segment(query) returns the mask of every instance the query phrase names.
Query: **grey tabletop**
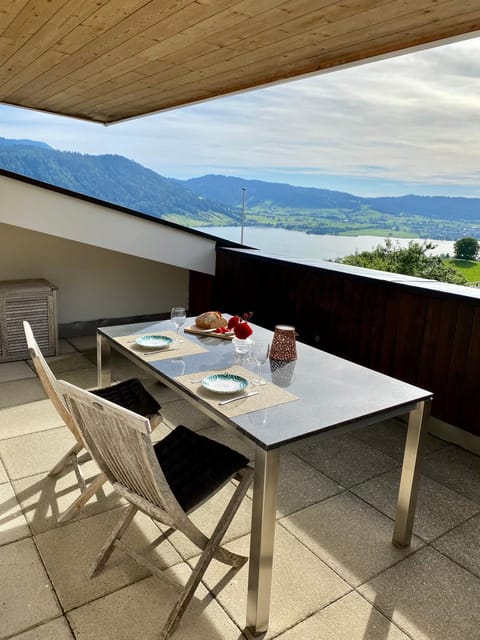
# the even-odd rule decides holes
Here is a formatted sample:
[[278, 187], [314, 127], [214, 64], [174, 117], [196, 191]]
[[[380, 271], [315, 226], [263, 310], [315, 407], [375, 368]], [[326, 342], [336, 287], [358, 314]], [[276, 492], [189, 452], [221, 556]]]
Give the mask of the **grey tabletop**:
[[[365, 425], [377, 422], [387, 417], [408, 412], [419, 402], [433, 397], [430, 392], [353, 363], [297, 341], [297, 360], [286, 364], [270, 363], [263, 366], [262, 376], [298, 396], [297, 400], [227, 419], [231, 424], [262, 448], [268, 450], [343, 426]], [[208, 351], [182, 358], [180, 363], [176, 358], [166, 359], [144, 363], [160, 380], [164, 380], [172, 387], [181, 387], [175, 380], [178, 375], [193, 374], [197, 377], [204, 371], [222, 370], [234, 364], [235, 351], [232, 343], [228, 340], [185, 334], [191, 341], [198, 342]], [[174, 327], [170, 321], [163, 321], [98, 328], [99, 333], [114, 341], [116, 337], [170, 330]], [[253, 329], [252, 337], [273, 338], [272, 332], [250, 323]], [[218, 411], [219, 422], [226, 421], [225, 416]], [[192, 398], [201, 403], [201, 399], [191, 393]], [[185, 325], [194, 324], [194, 319], [190, 318]], [[116, 343], [115, 347], [124, 352], [127, 351]], [[181, 392], [190, 394], [182, 385]]]

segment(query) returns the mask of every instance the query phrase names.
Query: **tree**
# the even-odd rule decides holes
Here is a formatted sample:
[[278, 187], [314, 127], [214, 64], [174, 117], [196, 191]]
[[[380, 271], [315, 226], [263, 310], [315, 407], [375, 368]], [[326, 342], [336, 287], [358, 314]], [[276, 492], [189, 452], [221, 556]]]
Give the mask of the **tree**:
[[466, 278], [451, 266], [444, 265], [440, 257], [427, 255], [427, 252], [436, 246], [426, 242], [422, 244], [412, 241], [405, 247], [401, 247], [398, 242], [394, 245], [391, 240], [387, 239], [384, 246], [379, 245], [372, 251], [365, 251], [344, 257], [340, 262], [351, 265], [408, 275], [457, 284], [466, 284]]
[[475, 260], [477, 256], [479, 251], [480, 245], [478, 240], [472, 237], [465, 237], [458, 240], [454, 243], [454, 257], [458, 259], [471, 260]]

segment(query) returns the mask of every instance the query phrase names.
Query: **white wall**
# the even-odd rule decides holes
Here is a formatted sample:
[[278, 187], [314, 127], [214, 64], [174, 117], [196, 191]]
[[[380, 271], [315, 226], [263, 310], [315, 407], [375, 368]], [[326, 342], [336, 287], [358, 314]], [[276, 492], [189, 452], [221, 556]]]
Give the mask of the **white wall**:
[[71, 322], [159, 313], [168, 311], [173, 306], [188, 306], [188, 270], [48, 235], [0, 223], [0, 280], [12, 280], [26, 278], [44, 278], [58, 286], [58, 319], [61, 324]]
[[207, 238], [151, 221], [146, 220], [77, 198], [0, 175], [0, 222], [79, 242], [162, 263], [213, 275], [215, 271], [215, 248], [216, 240]]

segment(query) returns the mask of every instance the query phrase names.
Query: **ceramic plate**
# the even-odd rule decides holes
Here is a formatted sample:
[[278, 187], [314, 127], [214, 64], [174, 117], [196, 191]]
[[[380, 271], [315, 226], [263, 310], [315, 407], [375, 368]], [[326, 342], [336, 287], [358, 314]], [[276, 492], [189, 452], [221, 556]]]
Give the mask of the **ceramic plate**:
[[204, 378], [202, 381], [202, 385], [207, 389], [213, 392], [223, 394], [228, 394], [243, 391], [248, 385], [248, 381], [243, 377], [231, 374], [214, 374]]
[[173, 340], [167, 336], [159, 335], [147, 335], [137, 338], [135, 341], [136, 344], [144, 348], [152, 348], [159, 349], [166, 348], [172, 344]]

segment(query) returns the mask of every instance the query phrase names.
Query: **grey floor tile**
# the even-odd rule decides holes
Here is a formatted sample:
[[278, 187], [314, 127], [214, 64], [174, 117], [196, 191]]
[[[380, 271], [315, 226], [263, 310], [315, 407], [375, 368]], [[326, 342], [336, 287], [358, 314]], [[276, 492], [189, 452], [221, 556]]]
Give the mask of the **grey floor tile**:
[[66, 339], [59, 339], [59, 350], [60, 354], [69, 353], [75, 352], [76, 350], [74, 346]]
[[0, 546], [31, 535], [30, 530], [23, 514], [12, 487], [9, 483], [0, 484]]
[[40, 382], [36, 377], [0, 383], [0, 408], [8, 407], [32, 402], [46, 398], [46, 395]]
[[19, 362], [1, 363], [0, 366], [0, 383], [22, 379], [35, 377], [35, 374], [29, 366], [23, 361], [17, 361]]
[[18, 437], [0, 441], [0, 454], [11, 480], [14, 480], [33, 475], [48, 472], [56, 463], [76, 442], [68, 427], [61, 428], [51, 429]]
[[[96, 366], [97, 362], [97, 351], [96, 347], [91, 349], [86, 350], [82, 350], [82, 356], [87, 359], [94, 365]], [[110, 359], [111, 361], [115, 359], [121, 355], [116, 351], [117, 350], [112, 349]]]
[[59, 427], [65, 425], [49, 398], [33, 402], [13, 406], [0, 409], [0, 440], [10, 438], [48, 429]]
[[457, 527], [443, 536], [433, 543], [434, 547], [469, 570], [480, 578], [480, 515], [478, 515]]
[[[75, 473], [71, 467], [55, 477], [49, 477], [45, 473], [27, 477], [13, 482], [13, 487], [32, 531], [36, 534], [58, 527], [57, 520], [80, 495], [80, 489]], [[123, 500], [113, 491], [111, 485], [107, 481], [97, 494], [90, 499], [74, 517], [79, 520], [124, 504]], [[100, 470], [93, 461], [90, 460], [81, 464], [82, 473], [88, 485], [97, 475]]]
[[389, 620], [375, 609], [363, 598], [355, 592], [347, 595], [315, 614], [278, 637], [278, 640], [410, 640], [407, 636]]
[[[116, 549], [102, 571], [92, 579], [87, 578], [88, 571], [113, 527], [125, 509], [121, 507], [86, 519], [78, 520], [36, 536], [36, 542], [58, 597], [65, 611], [77, 607], [149, 575], [149, 571], [132, 560], [120, 550]], [[140, 553], [146, 552], [150, 559], [156, 561], [162, 569], [180, 563], [181, 559], [169, 542], [165, 541], [154, 552], [149, 548], [152, 542], [160, 537], [158, 529], [147, 516], [138, 512], [123, 538], [124, 542]]]
[[76, 350], [82, 351], [96, 348], [96, 335], [89, 336], [85, 336], [71, 337], [67, 339], [67, 342], [74, 346]]
[[[134, 362], [130, 360], [116, 349], [112, 348], [110, 355], [110, 359], [111, 363], [115, 364], [126, 363], [130, 363], [134, 366]], [[97, 348], [96, 347], [86, 350], [82, 350], [82, 355], [86, 358], [93, 364], [96, 366], [97, 362]]]
[[14, 636], [11, 640], [74, 640], [74, 637], [71, 632], [68, 623], [64, 617], [60, 617], [50, 622], [43, 624], [23, 633]]
[[185, 400], [178, 399], [176, 402], [170, 402], [163, 407], [161, 413], [166, 423], [173, 427], [182, 424], [195, 431], [215, 426], [216, 423], [211, 419]]
[[9, 481], [9, 479], [5, 468], [1, 459], [0, 460], [0, 484], [4, 483]]
[[[212, 533], [216, 525], [224, 512], [226, 507], [234, 492], [235, 488], [234, 483], [229, 483], [212, 498], [196, 511], [191, 514], [191, 519], [198, 528], [208, 536]], [[251, 501], [247, 496], [241, 504], [230, 525], [224, 537], [224, 543], [241, 537], [250, 532], [251, 528]], [[180, 531], [176, 531], [168, 538], [184, 560], [200, 554], [199, 549], [184, 535]]]
[[[357, 429], [352, 431], [350, 435], [402, 462], [403, 458], [407, 428], [407, 424], [403, 421], [399, 419], [391, 419], [370, 426]], [[427, 439], [426, 451], [429, 453], [443, 448], [449, 444], [433, 436], [429, 435]]]
[[69, 382], [84, 389], [91, 389], [97, 387], [97, 372], [96, 368], [92, 366], [92, 367], [85, 369], [72, 370], [63, 372], [58, 376], [58, 379]]
[[179, 398], [178, 394], [161, 383], [153, 379], [148, 381], [144, 381], [144, 386], [162, 406], [168, 402], [177, 401]]
[[73, 352], [51, 357], [46, 359], [49, 366], [56, 377], [60, 377], [64, 372], [82, 369], [88, 369], [95, 366], [91, 361], [86, 358], [79, 352]]
[[253, 460], [255, 455], [255, 447], [253, 443], [242, 436], [233, 429], [228, 429], [220, 425], [213, 425], [203, 430], [201, 434], [209, 437], [222, 443], [241, 453], [250, 460]]
[[341, 435], [319, 440], [310, 446], [296, 451], [297, 455], [336, 482], [346, 487], [352, 486], [393, 468], [399, 465], [398, 461], [348, 435]]
[[151, 439], [154, 444], [165, 437], [171, 432], [171, 428], [164, 422], [162, 420], [157, 426], [151, 433]]
[[357, 586], [399, 561], [421, 545], [419, 539], [413, 536], [411, 548], [399, 549], [392, 545], [393, 522], [388, 518], [359, 499], [347, 493], [343, 493], [279, 521], [303, 543], [351, 584]]
[[277, 512], [279, 516], [289, 514], [321, 501], [343, 491], [342, 487], [292, 453], [286, 453], [281, 455], [280, 463], [279, 480], [277, 499]]
[[478, 640], [480, 624], [480, 580], [431, 548], [425, 548], [380, 575], [361, 587], [360, 591], [375, 607], [416, 640]]
[[43, 622], [62, 615], [49, 580], [34, 545], [33, 540], [29, 538], [0, 547], [0, 571], [1, 637], [7, 637], [21, 632]]
[[[178, 597], [178, 591], [171, 585], [154, 577], [149, 577], [70, 612], [68, 616], [77, 640], [130, 640], [134, 638], [144, 640], [158, 640], [159, 633]], [[171, 640], [240, 640], [243, 636], [220, 606], [207, 594], [205, 589], [200, 585]], [[191, 574], [187, 567], [180, 565], [168, 570], [169, 577], [181, 586]]]
[[113, 362], [111, 368], [111, 373], [113, 381], [120, 381], [132, 378], [137, 378], [144, 383], [149, 382], [154, 380], [152, 376], [149, 372], [129, 361], [124, 359], [121, 360], [123, 361]]
[[[271, 604], [269, 629], [264, 638], [271, 638], [319, 610], [328, 604], [350, 591], [350, 586], [306, 548], [281, 527], [276, 527]], [[216, 563], [210, 567], [205, 575], [205, 582], [209, 590], [213, 592], [227, 612], [242, 629], [245, 624], [246, 598], [247, 592], [248, 564], [244, 565], [239, 571], [230, 577], [229, 570], [224, 564]], [[247, 556], [249, 550], [250, 536], [246, 536], [226, 546], [233, 551]]]
[[[420, 484], [414, 526], [414, 533], [428, 542], [436, 538], [480, 511], [480, 505], [463, 497], [431, 479], [423, 475]], [[390, 517], [394, 519], [400, 480], [400, 470], [394, 470], [352, 488], [351, 491], [365, 500]]]
[[452, 445], [426, 456], [423, 470], [424, 474], [456, 492], [480, 504], [480, 457], [474, 454]]

